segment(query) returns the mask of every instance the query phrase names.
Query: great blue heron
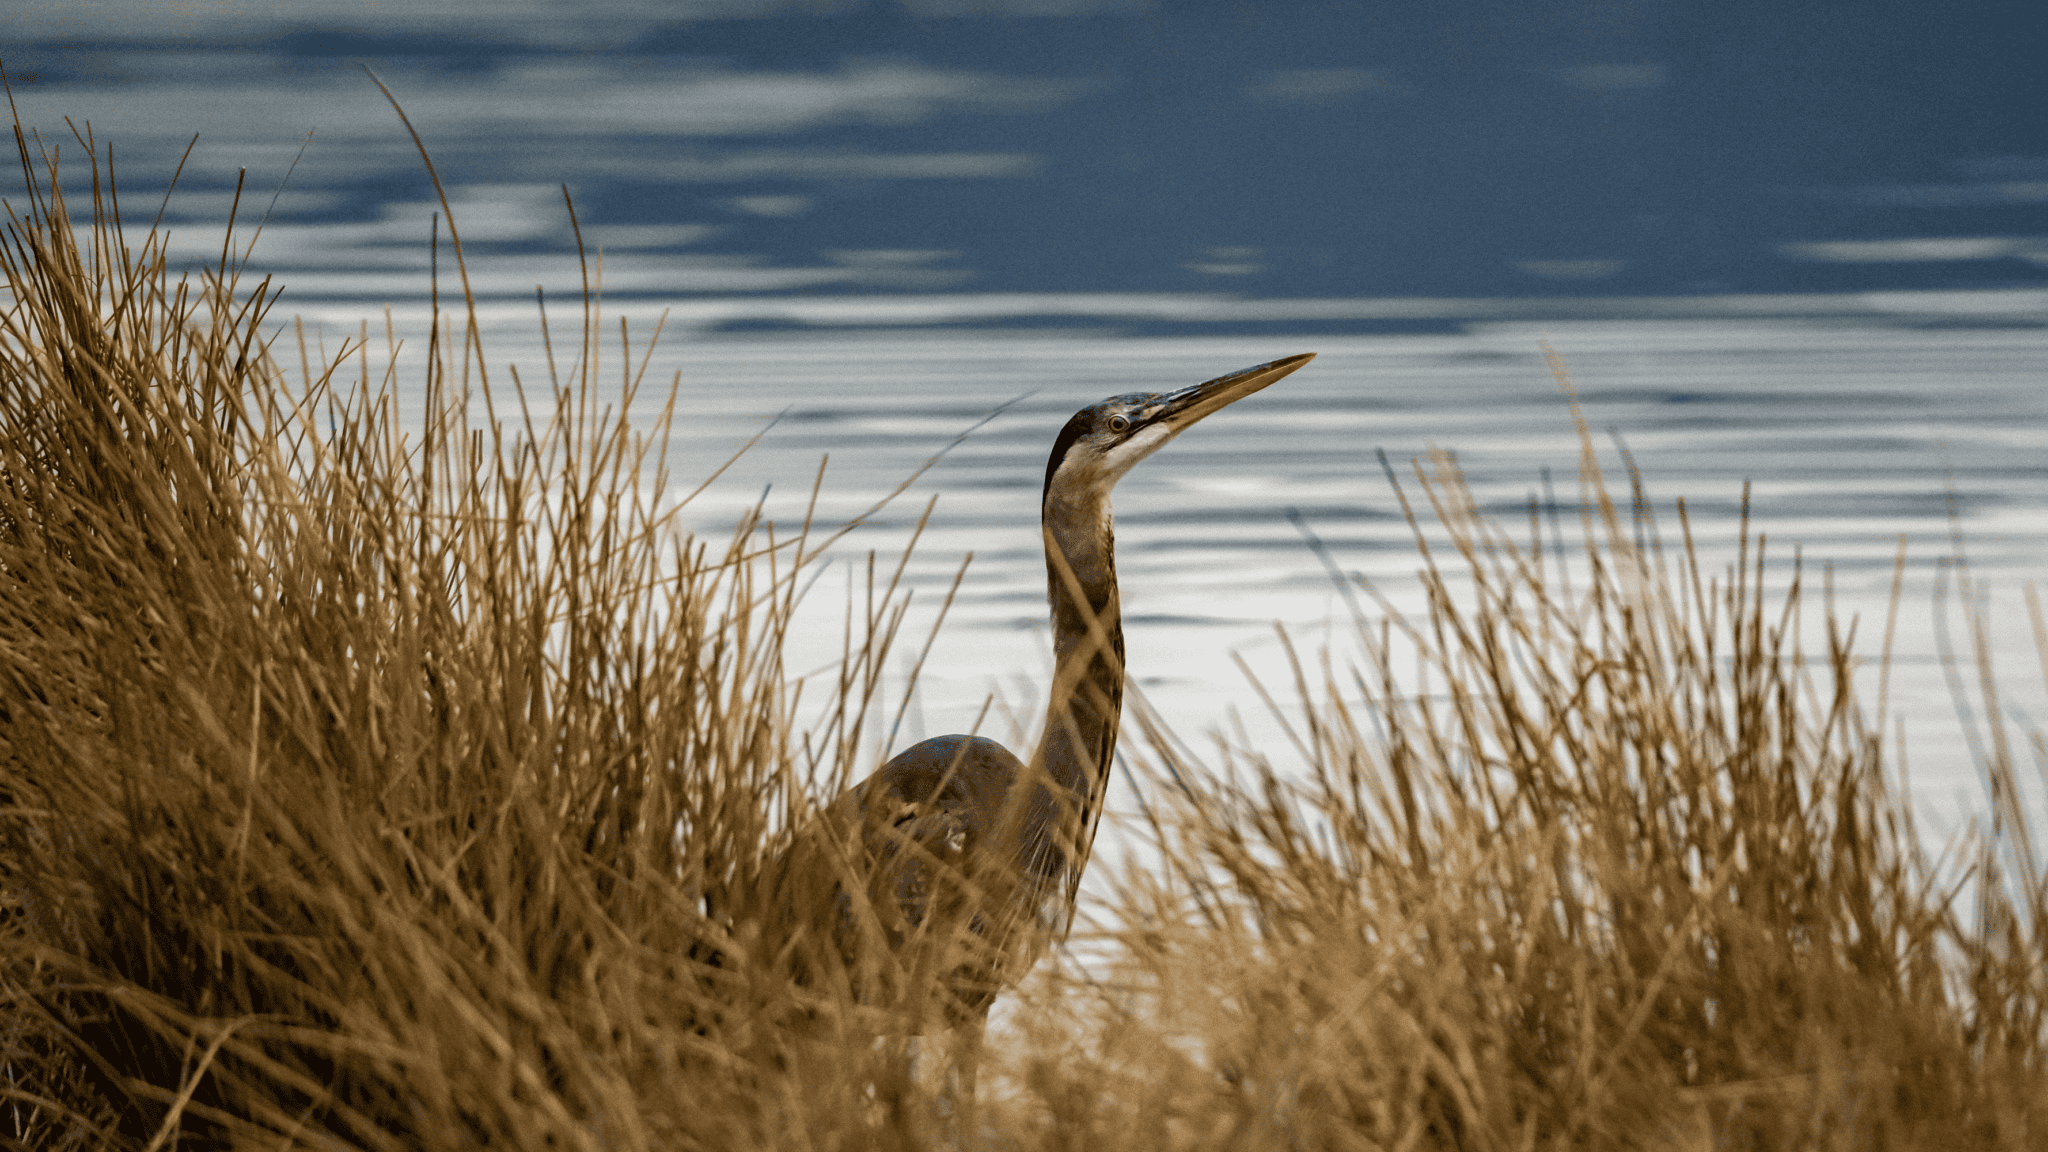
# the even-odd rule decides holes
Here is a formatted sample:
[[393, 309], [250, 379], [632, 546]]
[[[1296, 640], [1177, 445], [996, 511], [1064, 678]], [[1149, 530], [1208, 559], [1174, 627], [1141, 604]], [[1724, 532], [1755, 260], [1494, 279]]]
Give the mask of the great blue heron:
[[1067, 923], [1092, 842], [1116, 744], [1125, 672], [1110, 500], [1114, 484], [1134, 466], [1204, 417], [1281, 379], [1314, 358], [1303, 353], [1168, 393], [1129, 393], [1108, 398], [1076, 412], [1055, 439], [1046, 470], [1041, 509], [1056, 667], [1041, 741], [1028, 765], [992, 739], [958, 734], [934, 737], [905, 750], [837, 798], [797, 840], [782, 863], [774, 902], [788, 919], [777, 944], [814, 972], [820, 946], [836, 954], [853, 992], [871, 1002], [940, 976], [954, 1020], [979, 1018], [1003, 985], [1029, 967], [1043, 941]]

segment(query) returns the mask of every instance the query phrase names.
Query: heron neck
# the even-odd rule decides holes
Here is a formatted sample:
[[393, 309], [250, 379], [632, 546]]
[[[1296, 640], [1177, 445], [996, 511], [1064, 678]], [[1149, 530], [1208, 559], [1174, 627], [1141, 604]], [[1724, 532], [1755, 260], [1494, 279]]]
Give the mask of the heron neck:
[[1066, 492], [1057, 484], [1044, 494], [1044, 531], [1056, 669], [1049, 698], [1046, 725], [1036, 758], [1053, 782], [1068, 790], [1080, 805], [1083, 827], [1091, 818], [1114, 753], [1124, 681], [1124, 652], [1108, 492]]

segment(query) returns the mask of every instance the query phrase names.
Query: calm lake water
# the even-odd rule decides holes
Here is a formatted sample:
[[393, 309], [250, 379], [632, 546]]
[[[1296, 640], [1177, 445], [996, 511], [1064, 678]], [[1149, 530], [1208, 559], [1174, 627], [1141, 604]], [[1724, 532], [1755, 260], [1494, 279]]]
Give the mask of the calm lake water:
[[[466, 245], [493, 361], [545, 378], [533, 290], [545, 284], [562, 341], [580, 285], [564, 185], [636, 346], [669, 316], [636, 419], [652, 421], [669, 378], [681, 374], [671, 473], [686, 489], [780, 415], [755, 449], [684, 511], [688, 527], [718, 536], [762, 496], [778, 525], [793, 524], [828, 453], [823, 520], [853, 516], [1006, 401], [871, 525], [847, 537], [816, 587], [793, 664], [824, 671], [838, 655], [847, 581], [902, 548], [926, 498], [939, 498], [907, 578], [915, 604], [899, 651], [903, 675], [965, 554], [974, 556], [893, 746], [972, 725], [993, 692], [1006, 703], [982, 729], [1021, 746], [1049, 660], [1037, 515], [1045, 452], [1067, 414], [1109, 393], [1180, 386], [1301, 351], [1317, 362], [1188, 434], [1125, 480], [1116, 500], [1130, 667], [1136, 686], [1185, 738], [1228, 727], [1285, 764], [1289, 747], [1238, 666], [1277, 686], [1289, 679], [1275, 623], [1304, 648], [1351, 656], [1348, 609], [1290, 512], [1399, 605], [1415, 607], [1417, 553], [1378, 462], [1454, 450], [1484, 508], [1522, 525], [1531, 494], [1575, 495], [1579, 445], [1539, 340], [1563, 355], [1614, 474], [1625, 442], [1670, 533], [1683, 496], [1709, 570], [1731, 563], [1744, 482], [1778, 582], [1831, 570], [1836, 610], [1876, 654], [1900, 538], [1908, 555], [1891, 690], [1928, 829], [1986, 810], [1976, 753], [1984, 717], [1952, 699], [1936, 626], [1936, 587], [1960, 540], [1986, 604], [2007, 717], [2048, 725], [2048, 697], [2020, 589], [2048, 568], [2048, 156], [2015, 102], [2039, 88], [2023, 36], [1927, 38], [1917, 19], [1873, 15], [1866, 45], [1649, 7], [1626, 29], [1592, 0], [1536, 16], [1238, 5], [1229, 24], [1151, 4], [1080, 5], [1101, 18], [1054, 18], [1061, 4], [497, 4], [201, 3], [135, 6], [118, 22], [63, 4], [0, 12], [17, 112], [44, 145], [62, 145], [77, 209], [85, 167], [71, 126], [115, 144], [132, 240], [162, 205], [174, 264], [211, 265], [233, 206], [262, 273], [328, 348], [387, 315], [415, 361], [426, 333], [429, 235], [447, 233], [413, 142], [359, 64], [387, 80], [435, 156]], [[958, 20], [910, 20], [898, 7], [983, 13]]]
[[[981, 730], [1025, 747], [1049, 659], [1037, 510], [1046, 450], [1068, 413], [1109, 393], [1172, 388], [1294, 352], [1318, 352], [1314, 364], [1188, 433], [1125, 479], [1116, 500], [1130, 672], [1142, 692], [1177, 731], [1201, 748], [1209, 731], [1235, 728], [1283, 765], [1292, 755], [1243, 670], [1281, 691], [1289, 681], [1276, 623], [1305, 650], [1355, 656], [1346, 606], [1288, 514], [1299, 513], [1346, 571], [1365, 575], [1402, 607], [1416, 607], [1418, 553], [1376, 458], [1382, 450], [1402, 472], [1434, 446], [1455, 451], [1482, 506], [1518, 528], [1546, 480], [1566, 504], [1576, 491], [1578, 444], [1567, 406], [1540, 352], [1546, 337], [1566, 361], [1617, 488], [1626, 491], [1615, 437], [1632, 453], [1672, 539], [1674, 498], [1684, 497], [1707, 571], [1734, 561], [1742, 487], [1750, 484], [1752, 527], [1768, 539], [1771, 581], [1782, 588], [1800, 556], [1808, 579], [1808, 650], [1816, 650], [1822, 574], [1831, 572], [1836, 615], [1857, 621], [1861, 652], [1877, 655], [1900, 539], [1907, 562], [1890, 700], [1906, 727], [1912, 786], [1930, 831], [1987, 809], [1975, 753], [1984, 717], [1974, 703], [1959, 713], [1939, 651], [1936, 592], [1959, 539], [1988, 609], [2007, 719], [2039, 727], [2048, 714], [2021, 589], [2048, 565], [2048, 341], [2035, 323], [2048, 298], [2017, 292], [1770, 301], [1721, 298], [1661, 302], [1658, 316], [1466, 320], [1455, 334], [1358, 336], [1119, 336], [1110, 331], [917, 329], [759, 334], [692, 332], [686, 308], [655, 352], [637, 417], [651, 421], [671, 375], [682, 381], [669, 468], [685, 490], [773, 421], [758, 445], [684, 511], [687, 525], [717, 537], [759, 499], [784, 529], [800, 521], [820, 460], [829, 457], [820, 522], [852, 517], [1004, 402], [1023, 396], [956, 445], [883, 515], [845, 539], [813, 595], [792, 666], [823, 674], [838, 656], [848, 588], [863, 580], [868, 550], [893, 558], [929, 497], [938, 499], [907, 576], [915, 602], [896, 667], [907, 670], [963, 557], [973, 558], [893, 746], [971, 726], [992, 694], [1000, 704]], [[493, 355], [537, 379], [545, 362], [532, 309], [505, 304], [487, 313]], [[331, 342], [353, 326], [346, 303], [316, 309], [313, 330]], [[619, 308], [634, 333], [651, 333], [658, 306], [638, 301]], [[401, 336], [425, 320], [417, 309], [395, 315]], [[1948, 626], [1964, 636], [1951, 593]]]

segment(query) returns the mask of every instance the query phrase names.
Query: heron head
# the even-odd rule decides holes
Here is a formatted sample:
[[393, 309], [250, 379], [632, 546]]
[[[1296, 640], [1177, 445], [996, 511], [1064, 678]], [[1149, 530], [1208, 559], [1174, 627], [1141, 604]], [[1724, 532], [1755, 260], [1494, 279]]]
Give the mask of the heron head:
[[1131, 468], [1204, 417], [1283, 378], [1315, 357], [1313, 353], [1291, 356], [1168, 393], [1130, 393], [1108, 398], [1078, 411], [1060, 432], [1048, 461], [1045, 492], [1049, 495], [1057, 481], [1060, 486], [1105, 494]]

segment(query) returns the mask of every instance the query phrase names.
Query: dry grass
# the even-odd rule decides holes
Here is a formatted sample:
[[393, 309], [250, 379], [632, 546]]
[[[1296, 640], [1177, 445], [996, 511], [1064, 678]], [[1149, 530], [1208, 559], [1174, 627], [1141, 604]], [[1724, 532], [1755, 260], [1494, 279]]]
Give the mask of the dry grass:
[[[888, 1003], [856, 1003], [844, 978], [793, 980], [775, 937], [769, 867], [819, 798], [873, 753], [863, 732], [895, 621], [886, 567], [819, 725], [800, 731], [779, 641], [823, 540], [750, 521], [717, 543], [674, 533], [643, 440], [581, 360], [543, 386], [492, 386], [473, 325], [444, 324], [427, 355], [424, 426], [397, 427], [393, 386], [358, 348], [323, 359], [269, 345], [268, 286], [238, 283], [231, 252], [208, 274], [173, 277], [154, 241], [125, 246], [96, 169], [91, 223], [73, 224], [45, 153], [22, 147], [30, 182], [8, 228], [0, 393], [0, 1138], [31, 1147], [603, 1148], [1102, 1147], [1408, 1149], [2038, 1148], [2048, 1141], [2048, 898], [2017, 801], [1943, 873], [1914, 838], [1844, 635], [1811, 660], [1796, 651], [1799, 590], [1767, 595], [1754, 553], [1728, 573], [1699, 572], [1689, 547], [1637, 545], [1640, 523], [1608, 502], [1589, 453], [1580, 543], [1517, 542], [1476, 515], [1447, 460], [1419, 482], [1457, 557], [1424, 555], [1427, 615], [1361, 610], [1356, 666], [1303, 664], [1294, 751], [1311, 771], [1282, 777], [1248, 749], [1206, 766], [1143, 715], [1126, 723], [1160, 854], [1117, 880], [1087, 967], [1048, 963], [999, 1009], [974, 1106], [945, 1084], [943, 1044], [916, 1058], [896, 1022], [930, 1016], [931, 989], [906, 976]], [[544, 414], [487, 409], [533, 393]], [[2008, 741], [1992, 774], [2015, 797]]]

